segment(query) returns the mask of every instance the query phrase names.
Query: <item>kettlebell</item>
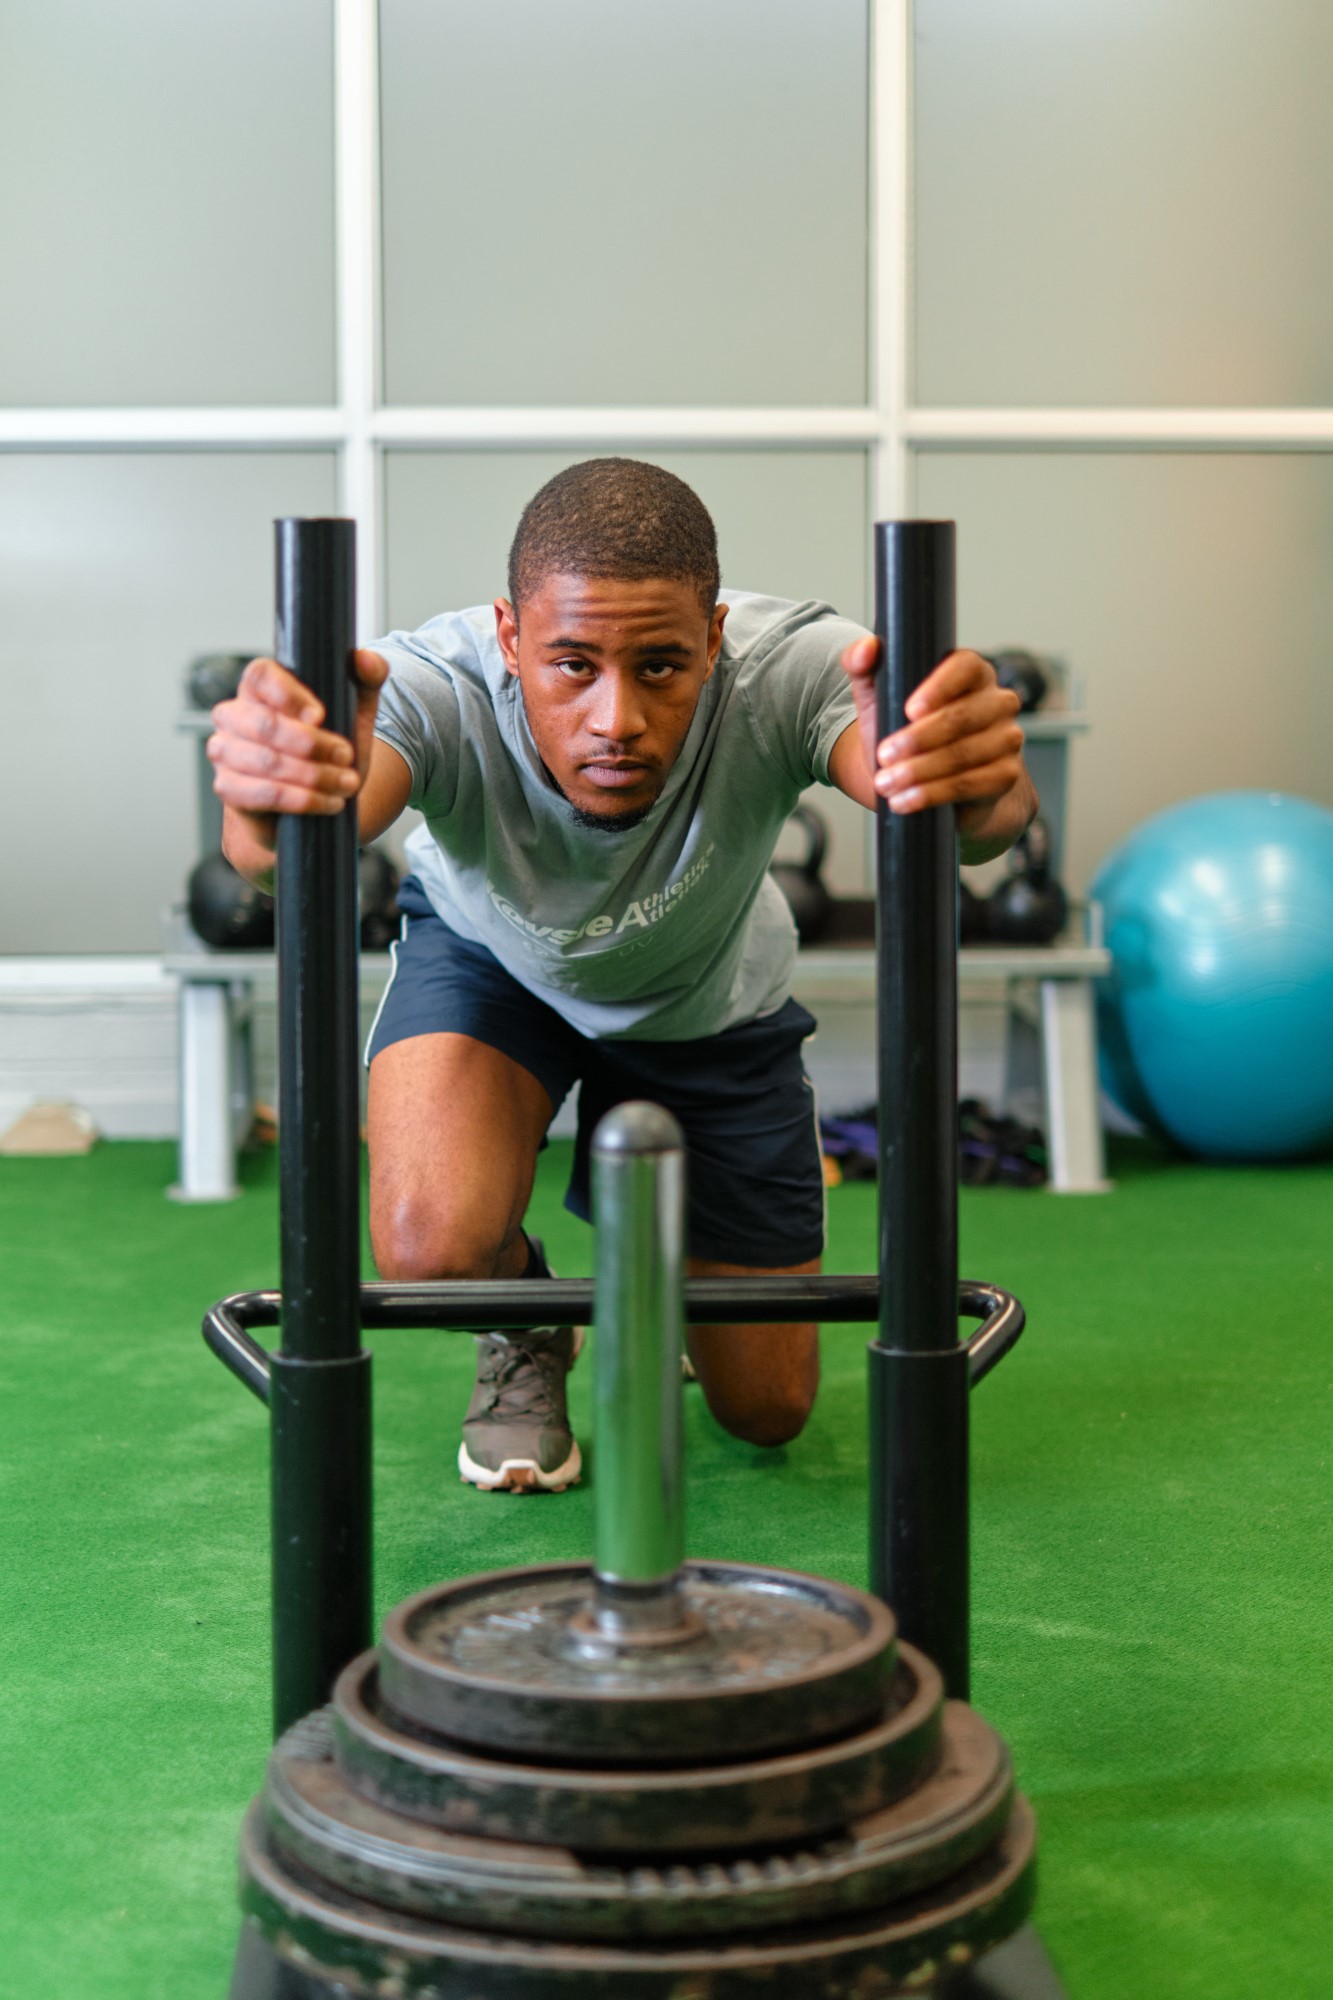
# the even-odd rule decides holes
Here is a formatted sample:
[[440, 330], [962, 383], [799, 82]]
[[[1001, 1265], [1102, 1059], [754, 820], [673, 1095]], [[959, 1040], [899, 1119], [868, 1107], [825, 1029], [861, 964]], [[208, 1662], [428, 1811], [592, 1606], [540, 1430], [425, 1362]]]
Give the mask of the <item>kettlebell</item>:
[[1020, 696], [1021, 712], [1030, 712], [1039, 707], [1050, 689], [1050, 675], [1037, 655], [1024, 648], [1004, 648], [988, 656], [995, 671], [999, 685], [1014, 691]]
[[1069, 913], [1066, 892], [1050, 872], [1050, 836], [1044, 820], [1036, 818], [1009, 854], [1009, 878], [988, 898], [987, 925], [989, 939], [1006, 943], [1047, 945], [1063, 930]]
[[241, 877], [219, 850], [201, 860], [190, 874], [188, 886], [188, 910], [191, 926], [203, 941], [219, 949], [272, 949], [275, 936], [274, 900]]
[[791, 909], [801, 945], [817, 943], [828, 932], [833, 912], [833, 897], [819, 874], [829, 845], [826, 821], [813, 809], [800, 804], [790, 815], [788, 824], [795, 822], [803, 828], [808, 842], [806, 855], [801, 862], [773, 862], [768, 871], [781, 889]]
[[958, 887], [958, 920], [959, 942], [962, 946], [972, 945], [985, 941], [989, 934], [989, 908], [987, 898], [977, 894], [960, 875]]
[[383, 951], [399, 937], [400, 918], [397, 906], [398, 872], [388, 854], [373, 845], [360, 848], [358, 863], [359, 936], [361, 949], [367, 951]]
[[196, 709], [209, 710], [220, 702], [234, 698], [238, 690], [242, 675], [251, 655], [240, 653], [211, 653], [194, 657], [186, 670], [185, 689], [190, 705]]

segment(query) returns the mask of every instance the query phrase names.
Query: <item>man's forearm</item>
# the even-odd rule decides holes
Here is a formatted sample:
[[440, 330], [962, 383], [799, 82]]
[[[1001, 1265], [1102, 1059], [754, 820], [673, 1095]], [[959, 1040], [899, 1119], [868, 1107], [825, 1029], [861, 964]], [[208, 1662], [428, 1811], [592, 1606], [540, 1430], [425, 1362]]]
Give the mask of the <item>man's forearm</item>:
[[[409, 801], [413, 775], [403, 756], [386, 743], [376, 742], [369, 760], [369, 773], [354, 800], [338, 800], [331, 809], [336, 813], [350, 805], [356, 816], [360, 844], [374, 841], [395, 822]], [[256, 812], [224, 802], [223, 849], [229, 861], [243, 877], [267, 893], [274, 893], [278, 814]]]
[[360, 840], [373, 840], [390, 825], [408, 802], [413, 777], [405, 758], [373, 737], [379, 694], [389, 669], [381, 655], [362, 650], [354, 655], [357, 685], [353, 740], [322, 727], [323, 710], [300, 680], [270, 657], [250, 661], [236, 696], [213, 709], [214, 732], [207, 741], [207, 755], [215, 767], [214, 790], [224, 803], [223, 850], [236, 871], [256, 886], [272, 892], [276, 862], [278, 814], [335, 816], [354, 798]]
[[1008, 850], [1027, 828], [1039, 809], [1039, 799], [1029, 774], [1024, 769], [1018, 781], [1003, 794], [960, 810], [957, 816], [960, 861], [967, 865], [975, 865], [992, 859]]
[[[267, 893], [273, 894], [276, 863], [276, 824], [273, 818], [250, 814], [226, 804], [223, 814], [223, 850], [228, 860], [242, 877]], [[269, 830], [266, 840], [265, 829]]]

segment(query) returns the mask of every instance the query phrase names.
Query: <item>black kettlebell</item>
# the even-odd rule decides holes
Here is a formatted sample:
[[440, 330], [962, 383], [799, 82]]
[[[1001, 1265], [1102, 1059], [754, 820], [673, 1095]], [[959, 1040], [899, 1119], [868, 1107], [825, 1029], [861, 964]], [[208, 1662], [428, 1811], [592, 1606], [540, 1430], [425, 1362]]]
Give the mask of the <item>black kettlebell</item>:
[[1067, 893], [1050, 872], [1050, 837], [1044, 821], [1037, 817], [1009, 854], [1009, 878], [988, 898], [987, 917], [988, 936], [994, 942], [1048, 945], [1064, 929], [1068, 915]]
[[238, 690], [242, 675], [251, 655], [239, 653], [211, 653], [198, 656], [191, 661], [186, 671], [185, 690], [191, 706], [201, 710], [209, 710], [220, 702], [234, 698]]
[[819, 874], [829, 844], [826, 821], [813, 808], [802, 805], [795, 808], [788, 821], [804, 828], [808, 843], [807, 852], [802, 862], [773, 862], [768, 871], [781, 889], [791, 909], [801, 945], [817, 943], [828, 932], [833, 912], [833, 897]]
[[966, 946], [984, 942], [989, 935], [989, 910], [988, 899], [977, 894], [960, 875], [959, 880], [958, 924], [960, 945]]
[[220, 851], [201, 859], [190, 875], [188, 886], [188, 910], [191, 926], [203, 941], [219, 949], [272, 949], [275, 937], [274, 900], [241, 877]]
[[380, 848], [368, 846], [360, 849], [358, 864], [359, 933], [361, 949], [368, 951], [384, 951], [399, 937], [400, 918], [397, 906], [398, 872], [389, 856]]
[[1014, 691], [1020, 696], [1021, 712], [1029, 712], [1039, 707], [1049, 691], [1050, 675], [1040, 659], [1028, 649], [1006, 647], [988, 656], [996, 674], [999, 685]]

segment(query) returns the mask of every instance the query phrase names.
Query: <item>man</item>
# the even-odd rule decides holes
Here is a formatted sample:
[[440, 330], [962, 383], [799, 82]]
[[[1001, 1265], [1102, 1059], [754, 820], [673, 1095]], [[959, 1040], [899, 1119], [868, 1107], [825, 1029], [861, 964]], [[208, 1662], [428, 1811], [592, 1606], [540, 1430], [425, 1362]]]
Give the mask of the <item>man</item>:
[[[953, 653], [912, 697], [907, 728], [877, 745], [873, 680], [878, 642], [822, 605], [720, 593], [713, 521], [690, 487], [658, 467], [611, 457], [561, 472], [525, 508], [510, 555], [509, 596], [359, 651], [355, 746], [329, 732], [310, 694], [271, 659], [251, 662], [236, 699], [218, 706], [210, 748], [230, 859], [252, 881], [272, 879], [277, 812], [336, 813], [355, 795], [362, 841], [375, 840], [410, 804], [425, 817], [406, 845], [414, 871], [402, 888], [403, 934], [368, 1048], [372, 1240], [381, 1273], [402, 1280], [541, 1276], [548, 1267], [522, 1227], [545, 1130], [574, 1081], [581, 1081], [579, 1136], [567, 1205], [588, 1215], [588, 1137], [602, 1111], [631, 1096], [664, 1102], [682, 1121], [689, 1147], [689, 1271], [704, 1276], [817, 1271], [823, 1244], [823, 1185], [813, 1100], [800, 1052], [815, 1023], [790, 997], [794, 925], [766, 869], [787, 814], [810, 782], [830, 783], [870, 809], [879, 793], [897, 813], [951, 804], [966, 861], [1002, 853], [1029, 823], [1037, 802], [1022, 762], [1016, 700], [975, 652]], [[564, 1378], [577, 1349], [570, 1327], [478, 1336], [478, 1375], [459, 1454], [461, 1476], [488, 1490], [563, 1490], [581, 1469], [565, 1410]], [[714, 1415], [733, 1434], [767, 1446], [793, 1438], [807, 1419], [819, 1378], [814, 1326], [691, 1327], [689, 1352]]]

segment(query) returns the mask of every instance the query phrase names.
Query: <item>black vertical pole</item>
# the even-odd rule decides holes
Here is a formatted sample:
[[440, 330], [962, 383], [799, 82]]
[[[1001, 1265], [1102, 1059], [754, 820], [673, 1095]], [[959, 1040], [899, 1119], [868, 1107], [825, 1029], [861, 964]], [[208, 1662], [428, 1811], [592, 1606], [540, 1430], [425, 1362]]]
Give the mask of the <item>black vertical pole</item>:
[[[877, 808], [877, 1023], [879, 1078], [879, 1330], [870, 1350], [871, 1587], [893, 1607], [902, 1635], [937, 1661], [951, 1695], [965, 1700], [968, 1690], [968, 1365], [958, 1338], [957, 1198], [956, 839], [952, 807], [896, 816], [881, 799]], [[876, 627], [883, 651], [878, 687], [880, 737], [903, 726], [909, 695], [954, 646], [954, 524], [908, 520], [875, 525]]]
[[[282, 1338], [271, 1376], [272, 1610], [275, 1733], [324, 1702], [340, 1667], [371, 1641], [371, 1358], [360, 1342], [357, 906], [357, 827], [354, 807], [333, 816], [279, 818], [277, 849]], [[351, 736], [354, 701], [351, 668], [354, 633], [355, 523], [336, 519], [286, 519], [276, 522], [276, 657], [312, 689], [326, 709], [327, 727]]]

